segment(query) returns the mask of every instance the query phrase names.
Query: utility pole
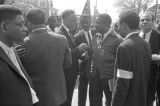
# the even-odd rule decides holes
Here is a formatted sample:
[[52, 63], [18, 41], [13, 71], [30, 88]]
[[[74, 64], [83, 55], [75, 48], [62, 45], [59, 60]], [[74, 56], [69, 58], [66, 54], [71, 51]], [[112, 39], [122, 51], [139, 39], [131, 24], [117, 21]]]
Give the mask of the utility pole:
[[46, 0], [47, 4], [46, 10], [47, 12], [47, 17], [49, 17], [49, 11], [50, 9], [49, 0]]
[[93, 25], [95, 25], [95, 23], [97, 15], [97, 0], [96, 1], [94, 8], [94, 14]]
[[158, 0], [156, 0], [156, 4], [155, 15], [155, 21], [157, 17], [158, 3]]

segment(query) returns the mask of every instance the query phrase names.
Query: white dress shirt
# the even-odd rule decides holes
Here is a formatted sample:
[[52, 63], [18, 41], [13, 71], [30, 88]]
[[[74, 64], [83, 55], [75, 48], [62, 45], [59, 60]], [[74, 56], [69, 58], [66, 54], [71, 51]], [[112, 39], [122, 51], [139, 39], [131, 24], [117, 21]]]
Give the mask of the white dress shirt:
[[88, 32], [89, 32], [89, 35], [92, 40], [92, 36], [91, 31], [87, 31], [82, 30], [84, 34], [88, 44], [92, 43], [89, 41]]
[[16, 58], [15, 52], [14, 51], [12, 47], [10, 48], [2, 42], [0, 40], [0, 46], [4, 51], [9, 58], [18, 70], [20, 74], [27, 82], [29, 86], [31, 92], [32, 100], [33, 104], [39, 101], [36, 95], [36, 93], [32, 88], [26, 77], [21, 69], [19, 64]]
[[[152, 30], [147, 33], [145, 33], [146, 36], [145, 36], [144, 40], [148, 42], [149, 43], [150, 38]], [[143, 32], [141, 31], [139, 34], [139, 36], [143, 38], [144, 34]]]

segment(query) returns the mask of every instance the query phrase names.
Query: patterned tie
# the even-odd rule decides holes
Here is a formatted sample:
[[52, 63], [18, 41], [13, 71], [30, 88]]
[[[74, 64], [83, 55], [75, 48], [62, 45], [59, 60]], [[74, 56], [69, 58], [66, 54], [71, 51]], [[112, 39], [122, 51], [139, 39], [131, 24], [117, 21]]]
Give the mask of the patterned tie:
[[143, 37], [144, 40], [146, 36], [146, 35], [144, 32]]
[[89, 43], [88, 41], [89, 45], [88, 43], [89, 47], [89, 53], [91, 53], [91, 47], [92, 49], [91, 41], [91, 37], [89, 32], [88, 31], [88, 35]]

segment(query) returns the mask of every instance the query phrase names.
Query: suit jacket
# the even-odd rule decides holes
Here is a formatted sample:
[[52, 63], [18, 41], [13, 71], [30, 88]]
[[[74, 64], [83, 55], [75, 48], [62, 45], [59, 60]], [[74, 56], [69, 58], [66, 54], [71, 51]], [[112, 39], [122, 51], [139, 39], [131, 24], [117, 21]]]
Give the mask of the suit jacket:
[[[151, 63], [151, 67], [150, 82], [151, 80], [149, 87], [149, 94], [148, 99], [149, 103], [153, 102], [155, 99], [155, 95], [157, 88], [157, 77], [159, 77], [160, 75], [159, 76], [160, 72], [159, 74], [160, 68], [160, 67], [159, 67], [157, 62], [152, 61]], [[159, 54], [160, 52], [160, 33], [154, 30], [152, 30], [149, 41], [150, 47], [151, 45], [152, 54]]]
[[[2, 49], [1, 47], [0, 49], [0, 86], [0, 106], [31, 106], [33, 105], [32, 100], [31, 94], [29, 86], [27, 82], [20, 74], [18, 70], [9, 58]], [[25, 72], [25, 76], [26, 74], [26, 73], [20, 61], [18, 61], [21, 68], [23, 72]], [[29, 79], [28, 81], [29, 81], [31, 85], [32, 87], [32, 85]], [[27, 75], [26, 77], [28, 77]]]
[[57, 29], [56, 33], [64, 35], [67, 39], [69, 46], [70, 50], [71, 48], [72, 60], [72, 66], [69, 68], [65, 70], [65, 73], [69, 75], [70, 77], [74, 77], [78, 75], [79, 71], [79, 68], [78, 59], [81, 53], [80, 52], [78, 49], [78, 47], [76, 47], [75, 42], [73, 42], [70, 36], [63, 26], [60, 26], [59, 29]]
[[[85, 73], [89, 74], [87, 73], [89, 72], [91, 67], [92, 55], [91, 56], [92, 52], [91, 47], [90, 50], [88, 50], [89, 59], [85, 60], [82, 56], [83, 51], [81, 54], [79, 58], [81, 59], [80, 68], [80, 72]], [[78, 32], [74, 37], [76, 45], [77, 46], [78, 46], [83, 43], [85, 43], [89, 45], [85, 36], [84, 32], [82, 30]], [[91, 29], [91, 33], [93, 35], [95, 34], [93, 33], [92, 32], [93, 32]]]
[[[93, 63], [94, 67], [98, 70], [100, 74], [100, 78], [103, 79], [112, 79], [114, 75], [115, 60], [116, 58], [116, 52], [119, 45], [122, 41], [122, 39], [121, 39], [115, 35], [111, 34], [110, 34], [105, 38], [103, 39], [105, 40], [100, 40], [101, 42], [100, 44], [96, 43], [98, 42], [98, 37], [97, 35], [93, 37], [92, 41], [93, 53]], [[99, 44], [102, 47], [100, 48], [99, 49]]]
[[30, 36], [26, 39], [24, 46], [25, 46], [27, 52], [25, 56], [22, 58], [22, 62], [28, 73], [31, 78], [40, 101], [37, 104], [37, 106], [58, 106], [63, 103], [66, 99], [66, 87], [64, 73], [64, 68], [66, 68], [70, 67], [71, 63], [71, 54], [65, 37], [59, 34], [57, 34], [50, 32], [45, 28], [43, 29], [38, 29], [32, 32]]

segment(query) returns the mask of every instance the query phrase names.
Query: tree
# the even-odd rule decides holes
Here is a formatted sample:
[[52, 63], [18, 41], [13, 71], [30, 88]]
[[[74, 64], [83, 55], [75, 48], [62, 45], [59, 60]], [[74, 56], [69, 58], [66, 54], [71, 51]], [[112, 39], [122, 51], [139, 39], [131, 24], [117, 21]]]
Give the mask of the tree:
[[116, 4], [115, 2], [115, 7], [120, 8], [120, 10], [123, 10], [121, 11], [126, 10], [133, 10], [137, 12], [138, 13], [143, 9], [147, 10], [145, 9], [147, 9], [149, 4], [153, 2], [155, 0], [117, 0]]
[[0, 5], [3, 4], [4, 4], [5, 0], [0, 0]]

